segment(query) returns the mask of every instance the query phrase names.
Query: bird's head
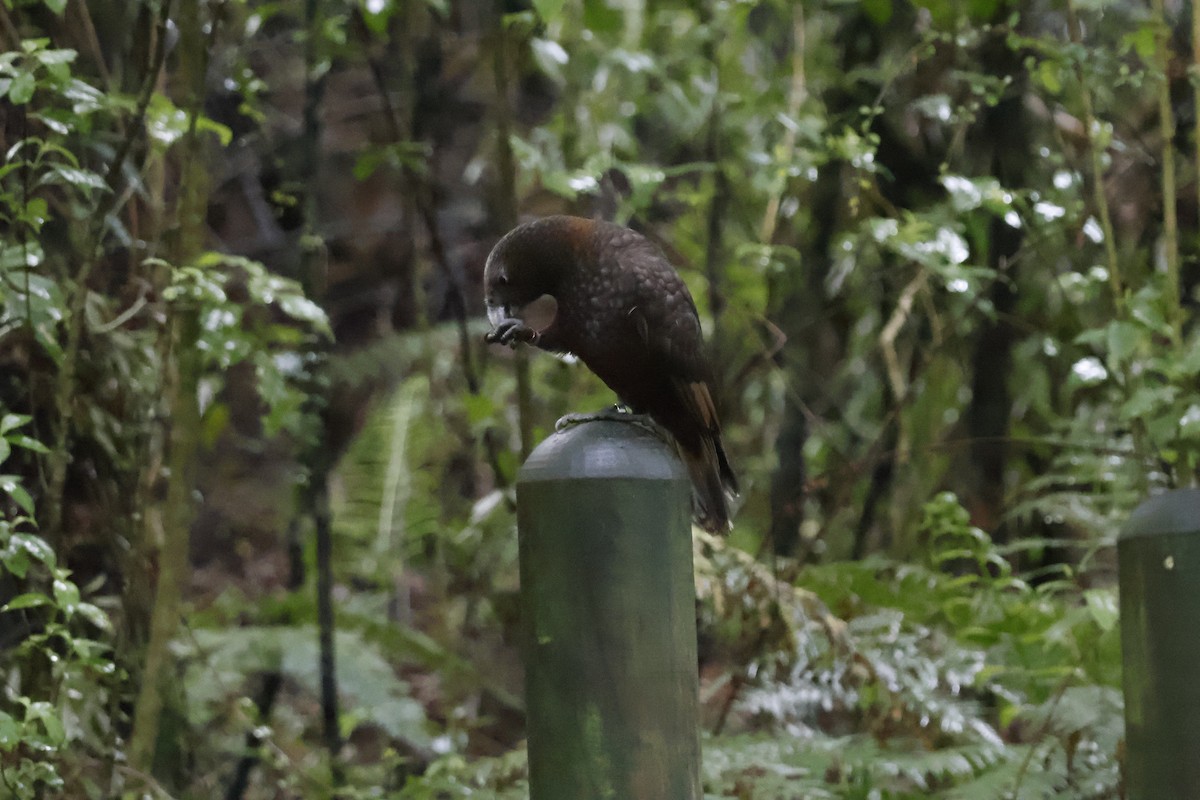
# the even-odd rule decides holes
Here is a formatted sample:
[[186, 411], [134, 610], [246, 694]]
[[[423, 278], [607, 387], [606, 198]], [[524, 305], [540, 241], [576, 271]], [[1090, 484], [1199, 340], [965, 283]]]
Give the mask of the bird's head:
[[580, 243], [592, 224], [590, 220], [556, 215], [519, 226], [502, 238], [489, 254], [484, 271], [485, 299], [489, 321], [495, 326], [508, 319], [520, 319], [535, 329], [543, 329], [553, 321], [559, 290], [565, 276], [575, 268]]
[[491, 252], [485, 265], [485, 299], [489, 321], [495, 326], [506, 319], [521, 318], [525, 306], [548, 292], [543, 277], [530, 261], [519, 252], [506, 237]]

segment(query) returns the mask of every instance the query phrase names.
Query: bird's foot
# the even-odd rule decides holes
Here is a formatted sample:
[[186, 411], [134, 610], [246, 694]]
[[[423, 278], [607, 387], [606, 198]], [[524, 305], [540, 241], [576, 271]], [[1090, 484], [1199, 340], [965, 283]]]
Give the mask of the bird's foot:
[[503, 320], [484, 336], [486, 343], [493, 344], [501, 344], [515, 347], [518, 342], [525, 342], [536, 345], [540, 336], [538, 331], [526, 325], [521, 319], [509, 318]]
[[665, 430], [648, 415], [633, 412], [626, 406], [617, 404], [592, 413], [573, 413], [565, 415], [557, 420], [555, 427], [557, 433], [576, 425], [596, 421], [611, 421], [634, 425], [648, 431], [669, 444], [673, 441]]
[[624, 406], [614, 405], [596, 412], [588, 413], [573, 413], [567, 414], [558, 419], [555, 426], [556, 432], [564, 429], [575, 425], [593, 421], [605, 421], [632, 422], [636, 416]]

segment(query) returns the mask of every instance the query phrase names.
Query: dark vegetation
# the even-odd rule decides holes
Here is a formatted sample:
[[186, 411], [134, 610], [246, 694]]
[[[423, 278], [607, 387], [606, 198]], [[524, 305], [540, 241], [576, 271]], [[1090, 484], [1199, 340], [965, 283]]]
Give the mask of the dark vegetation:
[[707, 793], [733, 798], [1121, 797], [1122, 723], [1113, 544], [1121, 520], [1151, 490], [1194, 484], [1200, 453], [1199, 351], [1195, 321], [1199, 148], [1191, 8], [1111, 2], [674, 0], [361, 0], [0, 0], [0, 796], [18, 798], [407, 798], [524, 797], [512, 486], [520, 460], [564, 412], [599, 409], [612, 397], [580, 367], [482, 345], [481, 265], [491, 244], [521, 218], [565, 211], [628, 223], [664, 245], [696, 296], [713, 350], [729, 448], [743, 482], [743, 505], [729, 539], [695, 538]]

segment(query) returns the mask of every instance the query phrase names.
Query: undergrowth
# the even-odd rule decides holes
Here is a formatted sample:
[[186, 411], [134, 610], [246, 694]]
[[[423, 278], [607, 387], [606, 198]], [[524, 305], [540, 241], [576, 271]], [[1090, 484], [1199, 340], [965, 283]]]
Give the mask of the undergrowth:
[[[696, 564], [702, 640], [721, 665], [701, 688], [710, 727], [702, 742], [705, 796], [760, 800], [804, 798], [1107, 798], [1120, 796], [1120, 749], [1123, 732], [1115, 590], [1081, 590], [1064, 580], [1032, 584], [1015, 575], [992, 541], [971, 525], [953, 495], [942, 494], [926, 505], [923, 532], [929, 547], [925, 564], [900, 564], [882, 558], [805, 568], [794, 582], [777, 578], [795, 566], [780, 560], [773, 570], [717, 539], [697, 534]], [[525, 797], [523, 750], [471, 763], [456, 754], [437, 761], [423, 776], [412, 778], [397, 797], [413, 800], [472, 796]]]

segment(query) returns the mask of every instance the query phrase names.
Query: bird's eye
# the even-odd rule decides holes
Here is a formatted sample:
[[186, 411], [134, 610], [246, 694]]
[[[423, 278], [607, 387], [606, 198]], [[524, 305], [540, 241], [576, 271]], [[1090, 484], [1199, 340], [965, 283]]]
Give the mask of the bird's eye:
[[508, 275], [502, 274], [497, 278], [497, 284], [503, 286], [507, 286], [509, 283]]

